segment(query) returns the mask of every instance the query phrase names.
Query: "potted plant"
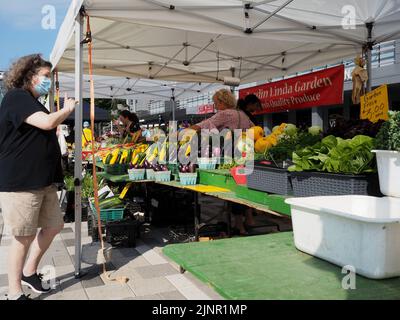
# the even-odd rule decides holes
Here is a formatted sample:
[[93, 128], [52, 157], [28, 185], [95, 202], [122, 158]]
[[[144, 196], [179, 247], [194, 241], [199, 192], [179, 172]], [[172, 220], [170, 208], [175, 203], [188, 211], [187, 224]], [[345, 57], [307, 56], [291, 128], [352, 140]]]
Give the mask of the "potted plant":
[[400, 197], [400, 122], [400, 111], [391, 111], [389, 114], [389, 120], [383, 124], [376, 138], [376, 150], [372, 151], [376, 153], [380, 188], [382, 193], [387, 196]]

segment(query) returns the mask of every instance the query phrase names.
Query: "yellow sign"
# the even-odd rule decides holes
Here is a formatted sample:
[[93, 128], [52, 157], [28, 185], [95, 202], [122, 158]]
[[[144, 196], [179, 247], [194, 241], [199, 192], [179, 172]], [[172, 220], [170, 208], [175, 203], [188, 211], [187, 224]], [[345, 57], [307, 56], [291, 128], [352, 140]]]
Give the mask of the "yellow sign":
[[360, 118], [363, 119], [367, 119], [374, 123], [381, 119], [388, 120], [389, 105], [388, 98], [388, 94], [387, 85], [383, 85], [378, 88], [372, 91], [361, 97], [360, 101], [361, 105]]

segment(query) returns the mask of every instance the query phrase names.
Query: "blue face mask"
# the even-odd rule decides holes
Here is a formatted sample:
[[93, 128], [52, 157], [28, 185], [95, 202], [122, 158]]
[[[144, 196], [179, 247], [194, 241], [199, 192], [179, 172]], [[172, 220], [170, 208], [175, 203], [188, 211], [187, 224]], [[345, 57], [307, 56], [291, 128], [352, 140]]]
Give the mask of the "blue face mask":
[[48, 77], [44, 76], [40, 76], [39, 79], [39, 83], [34, 86], [34, 90], [41, 96], [48, 94], [49, 90], [50, 92], [51, 85], [51, 81]]

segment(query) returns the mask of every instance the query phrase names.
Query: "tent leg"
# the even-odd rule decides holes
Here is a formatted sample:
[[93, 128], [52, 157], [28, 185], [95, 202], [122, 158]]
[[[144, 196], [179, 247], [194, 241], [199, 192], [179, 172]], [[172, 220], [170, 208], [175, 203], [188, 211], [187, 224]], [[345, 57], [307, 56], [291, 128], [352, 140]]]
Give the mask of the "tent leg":
[[79, 15], [75, 23], [75, 99], [78, 103], [78, 104], [75, 110], [75, 166], [74, 170], [75, 176], [75, 262], [74, 260], [75, 268], [75, 277], [80, 277], [81, 269], [81, 229], [82, 207], [81, 200], [82, 162], [82, 143], [81, 139], [82, 125], [82, 90], [83, 76], [82, 49], [83, 45], [81, 43], [83, 39], [83, 17]]
[[176, 90], [173, 88], [171, 89], [172, 93], [171, 99], [172, 103], [172, 121], [175, 121], [176, 117], [175, 115], [176, 109], [176, 104], [174, 92]]
[[369, 92], [372, 90], [372, 51], [373, 47], [372, 36], [373, 23], [371, 22], [372, 23], [367, 23], [366, 25], [368, 32], [368, 38], [366, 51], [367, 59], [367, 66], [368, 78], [366, 91]]

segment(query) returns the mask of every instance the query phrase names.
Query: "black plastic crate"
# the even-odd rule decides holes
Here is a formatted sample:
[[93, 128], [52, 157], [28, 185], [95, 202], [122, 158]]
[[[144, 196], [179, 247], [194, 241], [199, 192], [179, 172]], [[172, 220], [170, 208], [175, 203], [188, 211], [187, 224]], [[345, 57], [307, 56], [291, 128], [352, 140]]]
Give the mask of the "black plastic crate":
[[299, 197], [321, 196], [338, 195], [367, 195], [380, 196], [379, 191], [379, 183], [375, 175], [353, 175], [337, 174], [321, 172], [291, 172], [293, 188], [293, 195]]
[[255, 163], [254, 167], [253, 172], [247, 176], [247, 187], [256, 190], [271, 193], [283, 195], [292, 195], [292, 185], [291, 181], [290, 174], [286, 169], [270, 166]]
[[[87, 221], [88, 227], [88, 236], [90, 236], [91, 237], [93, 242], [96, 242], [100, 240], [99, 237], [98, 230], [97, 219], [91, 214], [89, 214], [88, 217]], [[105, 227], [103, 223], [102, 225], [102, 233], [104, 236], [105, 232]]]
[[136, 247], [136, 238], [139, 238], [140, 226], [140, 222], [136, 220], [130, 219], [124, 219], [124, 220], [108, 222], [106, 225], [106, 241], [113, 246]]

